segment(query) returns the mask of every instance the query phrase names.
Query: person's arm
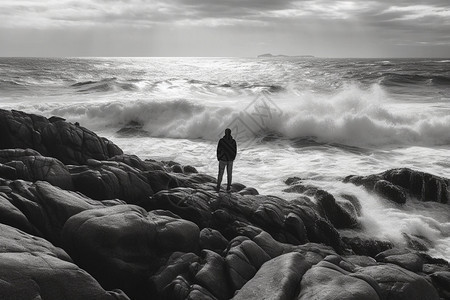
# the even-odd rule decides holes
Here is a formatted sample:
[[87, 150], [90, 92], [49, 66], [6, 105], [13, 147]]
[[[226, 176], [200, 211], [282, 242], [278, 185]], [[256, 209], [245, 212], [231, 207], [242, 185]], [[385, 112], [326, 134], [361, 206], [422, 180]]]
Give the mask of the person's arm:
[[222, 140], [219, 140], [217, 147], [217, 160], [220, 161], [221, 156], [222, 158], [223, 152], [223, 145], [221, 144]]
[[233, 138], [233, 160], [236, 158], [237, 154], [237, 144], [235, 140]]

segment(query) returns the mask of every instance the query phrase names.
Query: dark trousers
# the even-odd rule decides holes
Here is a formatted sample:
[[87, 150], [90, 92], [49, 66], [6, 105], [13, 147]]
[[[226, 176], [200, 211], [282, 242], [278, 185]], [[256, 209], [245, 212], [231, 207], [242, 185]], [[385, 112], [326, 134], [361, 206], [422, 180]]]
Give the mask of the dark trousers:
[[217, 189], [219, 189], [222, 181], [225, 168], [226, 166], [227, 172], [227, 190], [230, 189], [232, 181], [232, 177], [233, 161], [219, 161], [219, 167], [217, 185]]

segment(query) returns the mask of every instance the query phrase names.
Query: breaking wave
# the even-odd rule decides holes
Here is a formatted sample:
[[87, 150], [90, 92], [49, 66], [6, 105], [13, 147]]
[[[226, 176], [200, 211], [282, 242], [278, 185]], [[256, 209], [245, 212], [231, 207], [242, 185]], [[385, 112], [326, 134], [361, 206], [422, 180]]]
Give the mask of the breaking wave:
[[[69, 120], [79, 122], [88, 128], [117, 130], [132, 125], [150, 136], [158, 137], [215, 140], [225, 127], [231, 127], [243, 131], [237, 135], [238, 140], [273, 135], [282, 138], [291, 139], [312, 138], [318, 142], [360, 146], [423, 145], [432, 146], [450, 144], [450, 114], [444, 114], [440, 116], [428, 111], [413, 112], [405, 110], [403, 106], [393, 107], [382, 100], [387, 97], [377, 84], [368, 89], [362, 89], [356, 86], [347, 86], [334, 95], [305, 94], [301, 95], [283, 94], [261, 94], [268, 96], [259, 98], [220, 99], [211, 105], [204, 101], [193, 101], [184, 99], [144, 100], [78, 103], [61, 106], [56, 104], [36, 107], [40, 113], [62, 116]], [[91, 86], [90, 82], [81, 86]]]

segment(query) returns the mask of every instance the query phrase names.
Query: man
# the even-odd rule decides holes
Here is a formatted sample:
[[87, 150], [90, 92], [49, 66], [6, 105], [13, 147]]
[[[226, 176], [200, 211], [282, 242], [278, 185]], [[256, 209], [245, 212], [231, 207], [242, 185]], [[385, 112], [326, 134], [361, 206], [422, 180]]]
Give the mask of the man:
[[228, 127], [225, 131], [225, 136], [219, 140], [217, 148], [217, 158], [219, 162], [219, 170], [218, 174], [217, 187], [216, 189], [219, 193], [225, 167], [227, 167], [227, 192], [229, 192], [231, 188], [233, 162], [236, 157], [237, 151], [237, 146], [236, 142], [231, 135], [231, 131]]

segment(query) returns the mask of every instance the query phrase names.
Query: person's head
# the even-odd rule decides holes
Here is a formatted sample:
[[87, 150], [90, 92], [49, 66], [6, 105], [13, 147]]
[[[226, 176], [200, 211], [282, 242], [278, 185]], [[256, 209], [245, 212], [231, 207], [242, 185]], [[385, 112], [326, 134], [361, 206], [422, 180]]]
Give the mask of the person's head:
[[227, 128], [225, 130], [225, 136], [229, 137], [230, 135], [231, 137], [231, 129]]

